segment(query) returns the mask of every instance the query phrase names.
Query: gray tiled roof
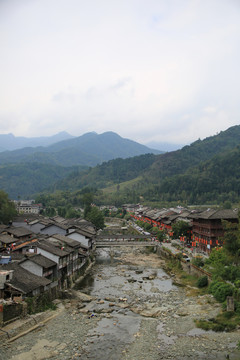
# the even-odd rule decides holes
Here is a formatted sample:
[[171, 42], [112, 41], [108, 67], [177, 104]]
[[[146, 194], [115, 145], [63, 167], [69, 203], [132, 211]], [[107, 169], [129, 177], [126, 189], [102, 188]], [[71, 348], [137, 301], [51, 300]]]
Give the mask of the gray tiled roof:
[[11, 228], [7, 228], [6, 231], [7, 232], [10, 234], [11, 234], [16, 237], [21, 237], [31, 235], [33, 234], [33, 232], [23, 227], [9, 227]]
[[75, 248], [80, 246], [80, 243], [77, 241], [66, 236], [58, 234], [55, 234], [50, 237], [53, 238], [54, 238], [62, 242], [63, 243], [64, 243], [70, 247]]
[[1, 242], [7, 245], [8, 244], [10, 244], [16, 242], [17, 239], [10, 236], [11, 235], [4, 234], [0, 234], [0, 242]]
[[35, 275], [24, 269], [16, 263], [12, 263], [4, 266], [5, 271], [6, 270], [14, 270], [12, 280], [8, 283], [9, 285], [25, 294], [31, 293], [34, 290], [42, 286], [45, 286], [51, 283], [51, 281], [43, 277], [38, 277], [40, 276]]
[[35, 255], [30, 255], [25, 258], [21, 263], [27, 261], [31, 261], [36, 264], [44, 268], [48, 268], [52, 267], [56, 265], [56, 262], [53, 261], [47, 258], [41, 254], [33, 254]]
[[216, 210], [212, 209], [208, 209], [200, 213], [194, 214], [191, 215], [192, 218], [201, 219], [222, 219], [226, 220], [231, 219], [238, 219], [238, 211], [233, 210], [229, 209]]
[[55, 246], [48, 241], [46, 240], [42, 240], [44, 241], [39, 241], [37, 247], [48, 252], [60, 257], [63, 257], [68, 255], [70, 253], [64, 250], [61, 250], [61, 249]]

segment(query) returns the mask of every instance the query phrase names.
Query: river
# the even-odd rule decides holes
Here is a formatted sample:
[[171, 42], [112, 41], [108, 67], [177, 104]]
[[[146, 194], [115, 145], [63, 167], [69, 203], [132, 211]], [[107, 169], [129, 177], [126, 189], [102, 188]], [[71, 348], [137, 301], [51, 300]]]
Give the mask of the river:
[[162, 269], [163, 261], [156, 254], [146, 253], [138, 249], [121, 248], [115, 251], [113, 257], [108, 249], [98, 250], [96, 263], [85, 280], [76, 286], [75, 291], [76, 298], [65, 301], [58, 316], [37, 330], [3, 347], [0, 354], [0, 360], [41, 360], [46, 359], [61, 360], [78, 359], [85, 360], [89, 359], [94, 360], [148, 360], [171, 359], [181, 360], [190, 359], [224, 360], [228, 354], [230, 359], [235, 360], [240, 358], [236, 345], [239, 340], [239, 330], [231, 333], [211, 333], [196, 329], [193, 319], [205, 317], [215, 316], [219, 310], [219, 305], [215, 303], [211, 296], [197, 297], [193, 296], [190, 289], [174, 286], [174, 276], [167, 275]]

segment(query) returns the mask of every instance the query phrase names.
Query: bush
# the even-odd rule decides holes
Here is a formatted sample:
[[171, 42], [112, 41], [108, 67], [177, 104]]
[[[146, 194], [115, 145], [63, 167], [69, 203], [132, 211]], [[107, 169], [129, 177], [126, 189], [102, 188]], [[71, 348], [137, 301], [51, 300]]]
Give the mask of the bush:
[[233, 286], [229, 284], [223, 282], [217, 281], [211, 283], [209, 290], [213, 295], [217, 301], [222, 303], [223, 302], [226, 300], [227, 296], [232, 296], [233, 292]]
[[205, 274], [205, 276], [198, 277], [200, 278], [197, 280], [197, 287], [200, 288], [206, 287], [208, 284], [208, 278]]
[[239, 302], [235, 302], [235, 310], [238, 315], [240, 315], [240, 302], [238, 301]]
[[215, 331], [231, 331], [235, 329], [238, 325], [239, 321], [239, 318], [235, 316], [234, 312], [224, 312], [219, 314], [218, 314], [216, 318], [212, 318], [207, 320], [205, 319], [195, 320], [196, 326], [205, 330], [206, 331], [210, 330]]
[[204, 263], [203, 258], [199, 257], [195, 257], [194, 259], [193, 257], [192, 264], [193, 264], [198, 267], [203, 267], [204, 265]]

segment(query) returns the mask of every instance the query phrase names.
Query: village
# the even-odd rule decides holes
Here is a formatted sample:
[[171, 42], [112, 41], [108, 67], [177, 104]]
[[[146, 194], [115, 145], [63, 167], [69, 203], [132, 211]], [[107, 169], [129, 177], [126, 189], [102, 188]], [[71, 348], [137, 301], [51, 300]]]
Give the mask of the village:
[[[77, 279], [85, 273], [87, 267], [92, 263], [97, 242], [104, 238], [99, 231], [99, 235], [93, 224], [83, 219], [68, 219], [58, 216], [47, 218], [40, 215], [35, 204], [23, 204], [17, 208], [19, 215], [7, 226], [1, 224], [0, 235], [0, 281], [1, 325], [15, 319], [24, 311], [20, 305], [24, 300], [34, 298], [36, 306], [35, 311], [43, 295], [50, 301], [59, 297], [61, 292], [72, 287]], [[191, 210], [180, 207], [168, 209], [153, 209], [139, 205], [123, 205], [123, 211], [131, 217], [133, 224], [138, 220], [148, 223], [161, 230], [165, 230], [167, 237], [167, 242], [171, 243], [173, 236], [172, 225], [180, 220], [188, 223], [190, 229], [187, 236], [180, 236], [179, 240], [183, 248], [194, 250], [204, 253], [207, 257], [213, 248], [222, 247], [221, 238], [223, 234], [222, 219], [238, 223], [238, 211], [229, 209], [221, 210], [208, 209], [204, 211]], [[156, 240], [152, 235], [139, 228], [137, 240], [151, 241]], [[120, 241], [124, 241], [120, 230], [115, 229], [115, 238], [119, 237]], [[2, 305], [11, 304], [11, 311], [7, 311], [7, 307]], [[17, 305], [15, 310], [13, 312], [13, 305]], [[108, 207], [114, 212], [114, 207]], [[130, 234], [124, 238], [131, 238]]]
[[[155, 209], [137, 204], [127, 204], [122, 207], [123, 218], [111, 217], [120, 210], [112, 206], [107, 206], [110, 216], [105, 218], [105, 228], [97, 232], [94, 225], [82, 218], [74, 219], [66, 219], [58, 215], [50, 218], [44, 216], [36, 212], [36, 206], [27, 205], [27, 212], [20, 211], [17, 217], [8, 225], [1, 225], [0, 238], [0, 312], [1, 338], [5, 344], [4, 353], [16, 354], [14, 347], [7, 345], [27, 333], [22, 342], [29, 355], [42, 359], [40, 354], [57, 358], [69, 359], [69, 352], [76, 359], [91, 353], [98, 359], [102, 358], [104, 351], [121, 352], [124, 336], [120, 336], [121, 321], [125, 321], [124, 331], [128, 332], [129, 325], [133, 326], [130, 313], [138, 316], [138, 322], [141, 318], [141, 332], [152, 323], [154, 333], [160, 340], [163, 359], [164, 352], [173, 358], [177, 347], [180, 354], [191, 353], [192, 346], [188, 347], [190, 335], [186, 332], [186, 339], [181, 340], [181, 328], [195, 330], [193, 318], [215, 316], [221, 305], [212, 305], [212, 295], [204, 295], [200, 302], [194, 297], [187, 296], [184, 289], [175, 287], [178, 281], [174, 273], [166, 274], [163, 269], [166, 258], [175, 258], [176, 242], [187, 253], [203, 254], [207, 258], [215, 248], [221, 249], [223, 232], [222, 220], [227, 220], [233, 223], [238, 223], [238, 211], [229, 209], [218, 210], [214, 209], [194, 210], [181, 207], [162, 209]], [[190, 260], [180, 257], [181, 266], [186, 275], [200, 277], [207, 276], [211, 282], [211, 274], [193, 264], [193, 255]], [[183, 222], [189, 225], [189, 231], [186, 236], [175, 238], [173, 233], [174, 223]], [[236, 337], [238, 333], [234, 331], [231, 336], [235, 349], [230, 349], [223, 333], [219, 339], [223, 344], [224, 353], [234, 353], [237, 344]], [[218, 354], [219, 349], [214, 344], [216, 335], [208, 348], [209, 338], [201, 338], [206, 353], [212, 352]], [[44, 330], [40, 333], [48, 347], [43, 348], [37, 329], [49, 330], [52, 343], [44, 338]], [[155, 333], [158, 321], [167, 321], [167, 325], [163, 335]], [[154, 233], [155, 228], [166, 233], [165, 241], [159, 242]], [[99, 337], [92, 341], [90, 327], [96, 331], [98, 322], [103, 324], [99, 327]], [[63, 320], [68, 334], [63, 345], [61, 341]], [[153, 232], [149, 232], [137, 224], [150, 224]], [[118, 350], [108, 342], [113, 336]], [[201, 352], [201, 347], [196, 338], [195, 348]], [[73, 333], [77, 347], [71, 347]], [[179, 335], [174, 326], [175, 322], [179, 322]], [[107, 259], [112, 265], [101, 263], [101, 259]], [[27, 353], [24, 352], [15, 359], [23, 359]], [[86, 285], [90, 279], [95, 279], [92, 286]], [[159, 346], [153, 351], [157, 358], [159, 351]], [[50, 304], [57, 304], [53, 313]], [[176, 339], [176, 347], [170, 337]], [[133, 345], [134, 354], [139, 352]], [[155, 250], [148, 252], [147, 246]], [[103, 342], [102, 331], [106, 331]], [[32, 341], [38, 343], [32, 347]], [[130, 332], [126, 338], [132, 337]], [[100, 207], [103, 212], [106, 207]], [[74, 332], [69, 331], [73, 326]]]

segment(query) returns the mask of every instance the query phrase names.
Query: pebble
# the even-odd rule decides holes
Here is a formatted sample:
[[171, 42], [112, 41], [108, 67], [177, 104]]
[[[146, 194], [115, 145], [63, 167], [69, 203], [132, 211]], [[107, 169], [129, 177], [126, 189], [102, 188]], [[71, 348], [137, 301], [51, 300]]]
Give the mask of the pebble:
[[[216, 360], [226, 348], [221, 344], [237, 343], [240, 335], [236, 332], [230, 333], [218, 333], [214, 334], [203, 333], [203, 335], [193, 336], [186, 335], [194, 326], [193, 318], [198, 315], [197, 306], [193, 309], [192, 305], [196, 304], [195, 299], [187, 298], [183, 288], [166, 292], [161, 292], [156, 296], [152, 294], [146, 294], [141, 296], [132, 289], [126, 294], [122, 294], [121, 298], [106, 294], [103, 301], [100, 296], [90, 302], [91, 309], [96, 308], [96, 304], [101, 305], [107, 304], [111, 307], [116, 307], [119, 302], [128, 300], [134, 306], [138, 302], [141, 308], [145, 309], [148, 303], [149, 308], [162, 307], [168, 308], [163, 312], [159, 312], [159, 317], [155, 318], [142, 317], [137, 314], [130, 314], [136, 321], [140, 321], [139, 329], [123, 341], [120, 332], [119, 339], [115, 339], [114, 335], [119, 328], [124, 333], [124, 326], [119, 320], [119, 316], [126, 320], [128, 315], [123, 312], [116, 314], [114, 308], [111, 315], [107, 314], [102, 307], [100, 313], [89, 319], [88, 308], [79, 309], [68, 303], [64, 312], [37, 331], [32, 332], [10, 344], [2, 346], [0, 350], [0, 360], [6, 360], [25, 352], [29, 352], [40, 339], [47, 339], [49, 343], [49, 354], [52, 360], [86, 359], [95, 360], [99, 359], [116, 360], [120, 359], [139, 360], [157, 360], [162, 359], [183, 360], [192, 359], [196, 360], [213, 358], [213, 350]], [[229, 349], [230, 359], [232, 354], [237, 349], [233, 348]], [[55, 348], [50, 346], [53, 341], [59, 342]], [[176, 311], [184, 312], [185, 317], [177, 315]], [[105, 329], [97, 327], [101, 320]], [[122, 278], [124, 273], [122, 270]], [[161, 330], [157, 328], [161, 326]], [[23, 346], [20, 350], [19, 346]]]

